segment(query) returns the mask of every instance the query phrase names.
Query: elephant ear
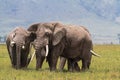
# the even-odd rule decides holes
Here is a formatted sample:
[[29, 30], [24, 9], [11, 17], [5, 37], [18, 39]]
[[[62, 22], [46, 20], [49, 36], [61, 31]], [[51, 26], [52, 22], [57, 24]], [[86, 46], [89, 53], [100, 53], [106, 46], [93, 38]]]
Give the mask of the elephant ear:
[[52, 43], [54, 46], [60, 43], [60, 42], [63, 38], [64, 36], [65, 38], [66, 32], [65, 27], [64, 29], [61, 25], [57, 25], [56, 27], [55, 25], [55, 29], [53, 35], [53, 39]]
[[16, 35], [16, 33], [13, 33], [11, 36], [13, 39]]
[[38, 28], [38, 27], [40, 24], [41, 23], [37, 23], [32, 25], [26, 30], [33, 32], [36, 32]]

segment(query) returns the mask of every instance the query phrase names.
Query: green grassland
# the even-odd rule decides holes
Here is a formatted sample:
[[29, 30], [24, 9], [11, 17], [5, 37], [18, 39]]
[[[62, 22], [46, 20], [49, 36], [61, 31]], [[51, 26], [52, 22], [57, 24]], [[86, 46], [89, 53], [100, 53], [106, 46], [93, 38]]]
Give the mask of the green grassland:
[[[35, 56], [34, 59], [30, 64], [27, 69], [17, 70], [12, 68], [10, 62], [9, 56], [8, 55], [7, 50], [5, 45], [0, 45], [0, 80], [120, 80], [120, 45], [94, 45], [94, 51], [102, 56], [100, 58], [93, 56], [92, 58], [92, 62], [89, 70], [85, 72], [69, 72], [68, 73], [66, 65], [63, 72], [58, 71], [52, 72], [49, 71], [49, 68], [47, 63], [45, 60], [42, 69], [37, 71], [35, 69]], [[79, 62], [79, 65], [81, 65], [81, 62]]]

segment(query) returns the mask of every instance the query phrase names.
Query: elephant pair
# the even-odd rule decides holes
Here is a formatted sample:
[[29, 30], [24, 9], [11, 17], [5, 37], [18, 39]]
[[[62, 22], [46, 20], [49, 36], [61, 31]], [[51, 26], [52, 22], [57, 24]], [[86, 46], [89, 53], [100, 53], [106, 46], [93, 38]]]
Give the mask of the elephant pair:
[[[33, 58], [34, 54], [35, 53], [31, 54], [30, 55], [31, 44], [35, 39], [36, 38], [36, 34], [35, 34], [32, 32], [30, 32], [21, 27], [18, 27], [16, 28], [8, 34], [6, 41], [7, 48], [9, 55], [11, 63], [13, 68], [20, 69], [28, 66], [28, 65]], [[42, 59], [43, 60], [46, 58]]]
[[[39, 70], [37, 69], [41, 68], [43, 62], [46, 56], [49, 66], [50, 70], [52, 71], [56, 70], [56, 66], [58, 59], [59, 56], [64, 57], [64, 58], [61, 59], [61, 64], [60, 68], [62, 69], [64, 66], [65, 62], [65, 58], [68, 60], [68, 69], [69, 71], [80, 70], [80, 67], [79, 67], [77, 62], [81, 60], [82, 60], [82, 70], [90, 69], [89, 68], [91, 61], [92, 54], [95, 52], [91, 51], [93, 50], [93, 46], [91, 36], [89, 32], [86, 28], [82, 26], [66, 25], [59, 23], [38, 23], [31, 25], [28, 29], [28, 31], [32, 32], [36, 34], [36, 40], [35, 38], [34, 43], [36, 58], [36, 69]], [[95, 55], [97, 54], [93, 54]]]
[[21, 27], [18, 27], [16, 28], [11, 32], [9, 34], [7, 37], [6, 42], [7, 47], [8, 51], [12, 66], [13, 67], [17, 69], [24, 68], [22, 67], [27, 67], [31, 59], [32, 55], [31, 54], [29, 58], [30, 44], [33, 40], [34, 42], [35, 37], [36, 37], [34, 33], [28, 31]]

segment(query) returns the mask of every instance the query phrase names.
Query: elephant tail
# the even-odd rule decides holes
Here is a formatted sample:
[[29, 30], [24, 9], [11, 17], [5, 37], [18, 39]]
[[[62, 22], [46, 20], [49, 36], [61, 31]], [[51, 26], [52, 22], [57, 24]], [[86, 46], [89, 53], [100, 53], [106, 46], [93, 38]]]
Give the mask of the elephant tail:
[[97, 54], [92, 50], [89, 51], [93, 54], [92, 55], [99, 57], [101, 57], [101, 56]]

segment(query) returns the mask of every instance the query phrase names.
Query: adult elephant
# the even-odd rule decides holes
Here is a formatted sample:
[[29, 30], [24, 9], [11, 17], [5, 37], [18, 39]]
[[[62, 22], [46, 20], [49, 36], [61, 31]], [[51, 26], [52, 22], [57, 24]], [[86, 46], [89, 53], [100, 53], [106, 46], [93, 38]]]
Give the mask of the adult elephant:
[[18, 27], [16, 28], [8, 34], [6, 41], [7, 48], [11, 62], [13, 68], [19, 69], [24, 67], [28, 67], [27, 66], [29, 63], [31, 58], [31, 54], [29, 58], [28, 54], [29, 56], [30, 46], [30, 42], [32, 42], [35, 38], [35, 37], [34, 33], [29, 32], [21, 27]]
[[[68, 64], [67, 62], [68, 66], [68, 70], [71, 71], [80, 71], [80, 68], [77, 62], [76, 62], [73, 64], [71, 64], [71, 62], [68, 58]], [[66, 62], [66, 58], [62, 57], [60, 57], [60, 61], [59, 68], [61, 70], [63, 70], [64, 67]], [[95, 56], [99, 57], [101, 56], [97, 54], [91, 50], [91, 52], [90, 50], [91, 54]], [[83, 26], [81, 26], [84, 30], [88, 32], [89, 34], [89, 36], [91, 36], [90, 32], [88, 30], [88, 29]], [[82, 60], [80, 58], [77, 59]], [[72, 66], [71, 67], [71, 65], [72, 65]]]
[[[40, 56], [47, 56], [47, 59], [49, 64], [50, 70], [55, 70], [56, 68], [57, 61], [59, 56], [60, 56], [64, 57], [68, 59], [69, 70], [74, 70], [72, 69], [76, 67], [74, 67], [79, 60], [82, 60], [82, 70], [85, 70], [89, 68], [91, 60], [92, 55], [91, 52], [93, 52], [92, 49], [92, 43], [91, 36], [90, 36], [88, 31], [83, 27], [70, 25], [64, 25], [60, 23], [37, 23], [39, 24], [34, 24], [29, 27], [28, 30], [29, 31], [34, 31], [36, 34], [36, 39], [35, 43], [36, 55], [36, 69], [39, 69], [41, 65], [40, 65], [42, 61], [41, 59], [42, 57]], [[49, 55], [48, 53], [49, 51]], [[78, 67], [78, 64], [77, 65]]]

